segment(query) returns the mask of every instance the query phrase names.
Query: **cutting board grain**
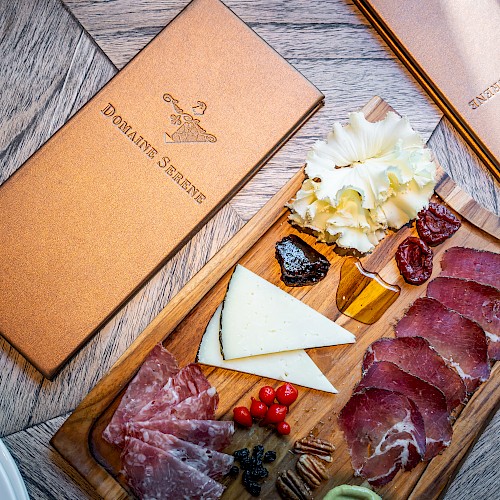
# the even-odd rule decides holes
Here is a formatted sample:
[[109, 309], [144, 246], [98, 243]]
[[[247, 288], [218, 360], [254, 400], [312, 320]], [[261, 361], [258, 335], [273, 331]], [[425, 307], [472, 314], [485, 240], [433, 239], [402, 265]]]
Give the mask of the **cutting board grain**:
[[[334, 299], [342, 258], [331, 246], [314, 242], [314, 237], [299, 233], [302, 237], [330, 259], [332, 266], [326, 279], [313, 287], [290, 289], [279, 280], [279, 266], [273, 257], [275, 243], [285, 235], [299, 232], [287, 223], [287, 211], [282, 207], [297, 190], [304, 177], [300, 171], [186, 286], [146, 329], [62, 426], [52, 440], [52, 444], [96, 489], [104, 498], [122, 498], [127, 496], [126, 486], [120, 474], [119, 452], [102, 440], [101, 434], [119, 401], [119, 396], [153, 346], [160, 341], [176, 356], [181, 366], [193, 361], [206, 324], [224, 295], [232, 268], [238, 262], [310, 305], [355, 334], [358, 342], [353, 346], [340, 346], [309, 350], [310, 355], [339, 391], [338, 396], [303, 389], [289, 416], [293, 434], [281, 438], [271, 430], [254, 426], [251, 431], [238, 430], [228, 451], [263, 442], [267, 449], [276, 449], [279, 458], [270, 466], [271, 478], [263, 485], [263, 498], [275, 497], [274, 479], [278, 471], [293, 467], [297, 457], [288, 452], [293, 442], [311, 431], [335, 444], [337, 449], [329, 472], [332, 478], [315, 491], [318, 497], [334, 485], [346, 483], [360, 484], [362, 480], [353, 477], [346, 445], [336, 423], [336, 416], [350, 396], [352, 389], [359, 379], [361, 360], [368, 345], [382, 336], [391, 336], [392, 325], [416, 298], [425, 294], [425, 286], [414, 287], [405, 283], [399, 275], [393, 256], [400, 241], [416, 231], [411, 227], [406, 227], [384, 239], [374, 252], [361, 260], [366, 269], [378, 272], [386, 280], [403, 288], [400, 297], [376, 324], [367, 326], [341, 315], [336, 308]], [[394, 480], [380, 491], [384, 499], [415, 498], [437, 498], [446, 486], [460, 462], [498, 404], [500, 380], [498, 364], [487, 383], [483, 384], [462, 412], [457, 412], [452, 444], [442, 455], [427, 463], [422, 463], [410, 473], [399, 473]], [[470, 202], [467, 197], [460, 199], [460, 193], [443, 171], [439, 170], [438, 194], [463, 212], [463, 226], [450, 240], [435, 248], [435, 277], [439, 272], [439, 261], [446, 248], [458, 245], [499, 251], [500, 226], [498, 218]], [[221, 396], [217, 418], [230, 419], [233, 406], [248, 404], [250, 395], [256, 395], [259, 386], [268, 383], [277, 386], [276, 381], [205, 366], [204, 371]], [[363, 110], [374, 121], [382, 118], [390, 107], [380, 99], [375, 97]], [[227, 498], [246, 498], [240, 481], [232, 481], [225, 494]], [[479, 227], [469, 223], [467, 219], [474, 221]]]

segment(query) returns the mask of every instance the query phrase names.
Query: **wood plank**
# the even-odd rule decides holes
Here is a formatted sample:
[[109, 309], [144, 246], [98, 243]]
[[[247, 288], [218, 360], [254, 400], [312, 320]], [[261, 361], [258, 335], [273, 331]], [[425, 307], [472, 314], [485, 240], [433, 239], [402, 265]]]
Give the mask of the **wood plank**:
[[[268, 262], [276, 241], [292, 230], [286, 222], [287, 214], [282, 207], [301, 185], [302, 177], [300, 172], [221, 251], [170, 303], [146, 329], [106, 376], [84, 400], [53, 438], [52, 443], [85, 478], [105, 497], [123, 494], [123, 490], [102, 466], [114, 469], [116, 479], [120, 468], [116, 452], [102, 440], [101, 433], [117, 405], [109, 406], [140, 365], [154, 344], [166, 337], [165, 346], [174, 353], [182, 365], [193, 361], [199, 341], [210, 316], [223, 298], [229, 277], [226, 273], [238, 261], [268, 280], [286, 289], [279, 279], [279, 267], [276, 262]], [[330, 471], [334, 478], [318, 490], [320, 494], [339, 482], [362, 482], [353, 477], [345, 444], [341, 435], [320, 422], [330, 422], [347, 400], [354, 385], [359, 379], [358, 365], [368, 344], [391, 330], [391, 325], [414, 300], [425, 292], [424, 287], [413, 287], [404, 283], [392, 258], [399, 243], [415, 229], [404, 228], [395, 235], [384, 239], [375, 252], [363, 259], [368, 269], [376, 269], [386, 281], [399, 284], [403, 290], [400, 298], [376, 325], [364, 326], [338, 313], [326, 290], [334, 289], [342, 259], [328, 246], [319, 244], [322, 252], [334, 263], [328, 279], [307, 290], [286, 288], [289, 292], [357, 334], [357, 345], [344, 347], [311, 350], [313, 358], [340, 390], [340, 394], [334, 397], [315, 391], [302, 391], [302, 398], [297, 406], [291, 441], [307, 433], [313, 425], [323, 436], [337, 445], [336, 457]], [[231, 418], [231, 407], [244, 404], [258, 378], [208, 367], [206, 371], [212, 383], [222, 393], [218, 417]], [[498, 241], [465, 222], [453, 238], [435, 249], [436, 263], [448, 246], [462, 245], [488, 249], [498, 249]], [[391, 484], [381, 490], [384, 498], [398, 498], [409, 495], [427, 464], [422, 463], [410, 474], [399, 474]], [[488, 382], [476, 394], [473, 400], [484, 408], [483, 421], [494, 411], [499, 398], [487, 388], [500, 383], [498, 369]], [[477, 419], [459, 419], [456, 425], [455, 445], [465, 451], [472, 442], [465, 443], [463, 436], [476, 437], [479, 431]], [[280, 469], [289, 468], [292, 460], [287, 452], [288, 447], [267, 431], [260, 430], [259, 442], [265, 439], [271, 449], [280, 449]], [[367, 108], [372, 119], [377, 120], [387, 112], [387, 106], [375, 98]], [[248, 445], [247, 431], [238, 431], [231, 449]], [[245, 495], [239, 483], [233, 482], [228, 489], [228, 497]], [[89, 448], [89, 435], [96, 421], [97, 425], [90, 440], [102, 464], [97, 462]], [[273, 494], [273, 483], [264, 485], [264, 496]], [[300, 413], [306, 409], [313, 409], [306, 419], [300, 419]], [[448, 480], [458, 462], [441, 476]], [[311, 244], [315, 238], [301, 234]], [[448, 177], [443, 183], [453, 183]], [[429, 498], [438, 497], [433, 492]], [[437, 265], [434, 274], [440, 271]]]

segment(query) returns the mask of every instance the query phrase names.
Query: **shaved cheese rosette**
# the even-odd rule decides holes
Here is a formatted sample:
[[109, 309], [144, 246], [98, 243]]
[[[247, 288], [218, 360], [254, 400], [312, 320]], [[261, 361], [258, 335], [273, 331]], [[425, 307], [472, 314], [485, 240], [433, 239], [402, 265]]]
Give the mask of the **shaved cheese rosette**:
[[288, 206], [291, 210], [290, 220], [301, 227], [310, 229], [316, 234], [319, 240], [346, 248], [353, 248], [362, 253], [370, 252], [384, 237], [388, 228], [398, 229], [415, 217], [420, 210], [427, 206], [434, 189], [436, 167], [420, 136], [412, 128], [407, 119], [389, 112], [384, 120], [373, 123], [367, 121], [362, 112], [350, 113], [348, 125], [335, 124], [326, 141], [317, 141], [308, 155], [305, 172], [307, 177], [295, 198]]

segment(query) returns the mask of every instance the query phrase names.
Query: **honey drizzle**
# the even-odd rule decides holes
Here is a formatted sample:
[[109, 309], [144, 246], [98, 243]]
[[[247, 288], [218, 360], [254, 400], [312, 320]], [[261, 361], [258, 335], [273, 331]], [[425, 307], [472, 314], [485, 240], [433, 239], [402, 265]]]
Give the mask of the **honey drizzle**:
[[392, 285], [386, 282], [376, 273], [365, 270], [358, 259], [354, 257], [347, 257], [342, 265], [339, 285], [337, 291], [336, 301], [339, 311], [348, 316], [356, 320], [366, 324], [371, 324], [375, 323], [398, 297], [400, 293], [400, 287], [396, 285]]

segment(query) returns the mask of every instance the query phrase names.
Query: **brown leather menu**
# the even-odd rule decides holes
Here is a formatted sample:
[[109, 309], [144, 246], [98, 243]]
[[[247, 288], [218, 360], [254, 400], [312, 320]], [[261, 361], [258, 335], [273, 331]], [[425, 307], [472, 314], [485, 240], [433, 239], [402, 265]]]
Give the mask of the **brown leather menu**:
[[498, 34], [500, 27], [500, 2], [496, 0], [467, 1], [445, 0], [421, 0], [417, 1], [385, 0], [353, 0], [402, 61], [440, 107], [448, 118], [496, 177], [500, 180], [500, 58], [498, 48]]
[[171, 23], [0, 188], [0, 333], [46, 377], [52, 378], [70, 356], [125, 302], [129, 296], [183, 244], [276, 150], [322, 103], [322, 94], [218, 0], [194, 0]]

